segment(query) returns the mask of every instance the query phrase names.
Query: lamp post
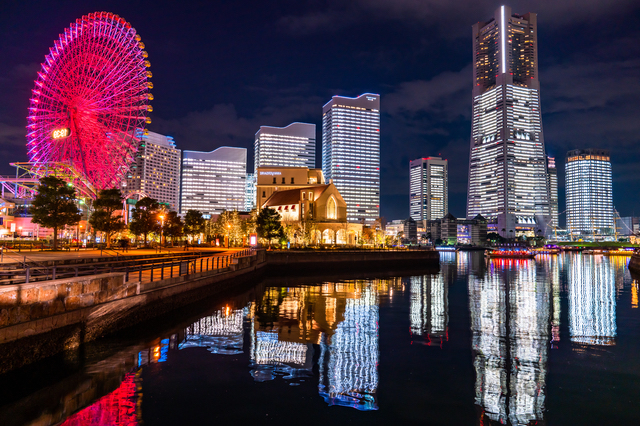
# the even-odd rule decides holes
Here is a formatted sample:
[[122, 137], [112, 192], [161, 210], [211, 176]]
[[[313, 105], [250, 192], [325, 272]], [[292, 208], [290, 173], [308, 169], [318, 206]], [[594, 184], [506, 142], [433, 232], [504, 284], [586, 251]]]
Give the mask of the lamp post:
[[227, 248], [231, 247], [230, 246], [230, 237], [231, 225], [229, 222], [227, 225]]
[[160, 246], [162, 247], [163, 242], [164, 224], [164, 215], [160, 215], [161, 223], [161, 233]]

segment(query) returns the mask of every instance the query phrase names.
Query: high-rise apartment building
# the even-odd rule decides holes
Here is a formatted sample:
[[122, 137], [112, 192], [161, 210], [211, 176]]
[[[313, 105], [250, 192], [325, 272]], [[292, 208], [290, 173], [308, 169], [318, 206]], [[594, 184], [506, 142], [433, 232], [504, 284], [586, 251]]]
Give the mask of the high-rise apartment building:
[[536, 14], [515, 15], [508, 6], [501, 6], [489, 21], [473, 25], [473, 64], [472, 125], [467, 210], [467, 218], [472, 218], [479, 214], [490, 220], [498, 220], [498, 231], [504, 236], [513, 237], [516, 232], [526, 229], [535, 233], [550, 232], [546, 225], [550, 219], [545, 148], [541, 120], [538, 72], [537, 23]]
[[296, 122], [284, 127], [261, 126], [255, 137], [255, 141], [254, 174], [259, 167], [300, 167], [315, 168], [316, 128], [315, 124], [302, 123]]
[[416, 221], [441, 219], [448, 214], [448, 160], [444, 160], [440, 157], [427, 157], [410, 161], [410, 217]]
[[549, 200], [551, 221], [551, 225], [554, 229], [559, 226], [559, 222], [558, 215], [559, 217], [558, 202], [558, 181], [557, 170], [555, 162], [555, 158], [547, 156], [547, 183], [549, 194]]
[[566, 157], [565, 170], [567, 229], [571, 235], [612, 235], [614, 231], [614, 218], [612, 194], [612, 171], [609, 151], [600, 149], [569, 150]]
[[184, 151], [182, 163], [181, 200], [180, 213], [185, 214], [189, 209], [198, 210], [207, 215], [218, 214], [226, 210], [244, 210], [245, 204], [245, 189], [247, 158], [247, 152], [246, 148], [228, 147], [222, 147], [210, 152]]
[[179, 206], [181, 155], [181, 151], [175, 147], [174, 139], [170, 136], [165, 136], [151, 131], [146, 134], [139, 134], [138, 150], [135, 161], [131, 166], [127, 179], [121, 185], [122, 194], [127, 197], [136, 192], [140, 196], [147, 196], [155, 199], [159, 202], [167, 204], [171, 210], [178, 211]]
[[322, 166], [324, 177], [334, 183], [347, 203], [347, 217], [349, 222], [358, 222], [373, 223], [380, 213], [380, 95], [367, 93], [355, 98], [335, 96], [323, 107]]

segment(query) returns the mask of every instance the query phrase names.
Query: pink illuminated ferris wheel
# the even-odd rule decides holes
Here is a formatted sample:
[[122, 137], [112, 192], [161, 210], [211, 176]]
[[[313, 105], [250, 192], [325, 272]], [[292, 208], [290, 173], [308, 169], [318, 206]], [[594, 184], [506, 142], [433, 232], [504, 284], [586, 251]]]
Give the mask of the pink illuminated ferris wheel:
[[147, 113], [153, 110], [148, 101], [153, 99], [149, 91], [153, 86], [149, 80], [152, 73], [146, 69], [150, 66], [140, 37], [127, 21], [112, 13], [96, 12], [77, 20], [59, 36], [38, 73], [30, 104], [27, 129], [27, 148], [33, 172], [41, 175], [62, 165], [75, 176], [80, 176], [91, 193], [118, 185], [133, 162], [140, 136], [145, 132], [145, 124], [150, 122]]

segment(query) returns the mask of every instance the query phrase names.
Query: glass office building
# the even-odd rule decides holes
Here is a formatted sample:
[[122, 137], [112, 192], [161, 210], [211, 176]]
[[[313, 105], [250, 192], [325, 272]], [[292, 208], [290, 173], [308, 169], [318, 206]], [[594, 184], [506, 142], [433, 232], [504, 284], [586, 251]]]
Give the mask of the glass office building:
[[614, 231], [614, 218], [612, 194], [612, 172], [609, 151], [600, 149], [585, 149], [568, 151], [565, 166], [567, 229], [571, 235], [588, 235], [595, 236], [612, 235]]
[[182, 162], [181, 197], [180, 213], [184, 214], [191, 209], [200, 211], [206, 215], [218, 214], [226, 210], [236, 210], [241, 211], [245, 208], [247, 153], [246, 148], [226, 147], [221, 147], [211, 152], [183, 151]]
[[316, 134], [316, 125], [312, 124], [295, 122], [285, 127], [281, 127], [261, 126], [259, 131], [255, 134], [254, 155], [254, 175], [259, 167], [300, 167], [315, 168]]
[[380, 95], [367, 93], [354, 98], [335, 96], [323, 107], [322, 158], [322, 169], [325, 179], [334, 183], [347, 204], [347, 220], [351, 222], [372, 224], [380, 215]]
[[467, 208], [467, 219], [472, 218], [479, 214], [490, 220], [497, 219], [501, 235], [512, 237], [514, 232], [526, 227], [535, 228], [530, 231], [548, 233], [547, 225], [550, 220], [550, 214], [545, 147], [541, 119], [537, 53], [537, 18], [535, 13], [520, 15], [512, 13], [509, 7], [501, 6], [489, 21], [476, 23], [473, 27], [473, 60], [472, 127]]
[[441, 219], [448, 214], [448, 160], [444, 160], [440, 157], [427, 157], [410, 161], [410, 217], [416, 221]]

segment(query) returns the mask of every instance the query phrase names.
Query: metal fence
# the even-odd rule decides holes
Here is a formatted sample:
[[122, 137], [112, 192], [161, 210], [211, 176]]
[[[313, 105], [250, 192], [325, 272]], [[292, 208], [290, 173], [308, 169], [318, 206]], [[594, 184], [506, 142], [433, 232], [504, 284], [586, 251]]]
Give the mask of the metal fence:
[[226, 255], [214, 255], [206, 252], [181, 254], [170, 258], [153, 258], [99, 262], [88, 264], [54, 265], [50, 266], [27, 261], [23, 262], [23, 267], [6, 270], [0, 270], [0, 285], [9, 285], [93, 275], [118, 272], [125, 273], [125, 281], [153, 281], [200, 272], [225, 269], [231, 265], [233, 258], [249, 256], [255, 254], [255, 249], [247, 249]]

